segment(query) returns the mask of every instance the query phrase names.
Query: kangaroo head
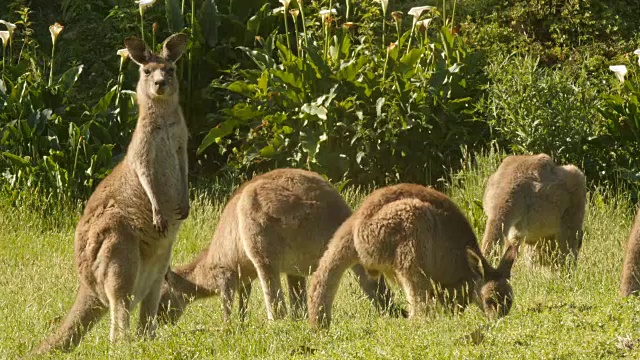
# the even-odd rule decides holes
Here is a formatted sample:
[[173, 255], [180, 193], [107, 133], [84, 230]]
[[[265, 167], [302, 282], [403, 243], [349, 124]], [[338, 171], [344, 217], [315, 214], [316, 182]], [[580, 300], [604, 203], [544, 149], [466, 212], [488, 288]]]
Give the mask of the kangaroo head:
[[470, 248], [467, 248], [467, 259], [471, 269], [478, 277], [473, 294], [473, 298], [476, 303], [483, 311], [487, 317], [491, 318], [504, 316], [508, 314], [513, 302], [513, 290], [509, 282], [511, 274], [511, 269], [518, 250], [519, 244], [517, 243], [509, 246], [506, 250], [497, 268], [493, 268], [484, 257], [482, 254]]
[[125, 45], [129, 53], [130, 58], [140, 66], [140, 76], [137, 89], [139, 96], [143, 96], [150, 99], [158, 99], [177, 96], [179, 87], [175, 71], [176, 67], [175, 64], [183, 53], [188, 39], [187, 35], [179, 33], [171, 36], [165, 40], [162, 46], [162, 52], [159, 54], [155, 54], [146, 46], [142, 40], [132, 37], [125, 39]]

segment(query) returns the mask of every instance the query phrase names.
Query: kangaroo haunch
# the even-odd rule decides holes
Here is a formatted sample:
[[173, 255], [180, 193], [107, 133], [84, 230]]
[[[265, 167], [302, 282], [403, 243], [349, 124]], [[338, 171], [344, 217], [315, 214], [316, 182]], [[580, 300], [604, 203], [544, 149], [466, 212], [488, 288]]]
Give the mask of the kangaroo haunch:
[[[210, 244], [193, 262], [169, 271], [163, 288], [159, 315], [175, 322], [182, 314], [187, 304], [195, 299], [217, 295], [222, 297], [223, 315], [226, 320], [230, 315], [235, 291], [239, 292], [241, 317], [244, 317], [252, 281], [258, 277], [263, 292], [268, 319], [282, 318], [286, 313], [280, 275], [285, 272], [288, 281], [291, 312], [295, 315], [304, 314], [306, 306], [306, 277], [315, 269], [333, 233], [351, 214], [351, 210], [336, 190], [317, 173], [294, 169], [279, 169], [258, 176], [242, 185], [234, 194], [224, 209]], [[364, 292], [380, 309], [389, 307], [391, 295], [384, 282], [369, 277], [361, 266], [354, 266], [353, 271], [356, 275]]]
[[512, 302], [512, 289], [508, 281], [518, 245], [509, 246], [497, 269], [492, 267], [482, 255], [474, 233], [465, 217], [449, 198], [436, 190], [413, 184], [401, 184], [376, 190], [366, 198], [360, 207], [335, 233], [312, 278], [309, 293], [309, 319], [312, 326], [329, 326], [331, 319], [331, 307], [342, 275], [346, 268], [360, 263], [367, 269], [398, 280], [404, 291], [410, 306], [409, 317], [426, 311], [427, 301], [434, 298], [441, 302], [462, 308], [472, 301], [478, 304], [488, 316], [502, 316], [509, 312]]

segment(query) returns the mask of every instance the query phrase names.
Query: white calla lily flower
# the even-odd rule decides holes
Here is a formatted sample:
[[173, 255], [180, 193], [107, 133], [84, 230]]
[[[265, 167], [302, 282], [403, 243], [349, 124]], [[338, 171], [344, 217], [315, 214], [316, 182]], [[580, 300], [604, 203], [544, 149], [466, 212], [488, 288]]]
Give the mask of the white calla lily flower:
[[280, 3], [284, 6], [285, 10], [286, 11], [289, 7], [291, 0], [279, 0]]
[[417, 22], [424, 11], [428, 11], [434, 9], [434, 7], [432, 6], [420, 6], [422, 7], [417, 7], [411, 8], [408, 12], [408, 14], [413, 16], [414, 20], [413, 21], [414, 25]]
[[428, 27], [430, 23], [433, 19], [431, 18], [427, 18], [429, 19], [420, 20], [422, 21], [417, 21], [415, 24], [416, 27], [424, 27], [425, 29], [428, 28]]
[[621, 83], [624, 83], [627, 72], [628, 71], [626, 66], [624, 65], [613, 65], [609, 67], [610, 70], [614, 72], [616, 76]]
[[638, 63], [640, 67], [640, 49], [638, 49], [634, 51], [634, 54], [638, 56]]
[[14, 32], [17, 27], [18, 26], [14, 24], [4, 20], [0, 20], [0, 24], [4, 24], [6, 27], [9, 33], [9, 38], [12, 39], [13, 35]]
[[318, 13], [321, 15], [323, 23], [324, 23], [327, 17], [331, 15], [337, 15], [337, 10], [335, 9], [329, 9], [331, 10], [324, 9], [326, 10], [322, 10]]
[[116, 54], [120, 56], [122, 60], [125, 60], [129, 55], [129, 51], [125, 48], [121, 49], [119, 49]]
[[10, 34], [9, 31], [0, 31], [0, 38], [2, 41], [3, 48], [7, 48], [6, 47], [8, 44], [10, 38]]
[[388, 8], [389, 2], [389, 0], [379, 0], [379, 1], [381, 4], [383, 9], [383, 13], [386, 14]]
[[155, 3], [156, 0], [137, 0], [139, 1], [135, 1], [139, 4], [140, 9], [143, 10], [151, 6]]
[[52, 42], [55, 43], [57, 38], [62, 30], [65, 29], [63, 28], [65, 27], [57, 22], [55, 24], [51, 25], [50, 25], [49, 29], [51, 34]]

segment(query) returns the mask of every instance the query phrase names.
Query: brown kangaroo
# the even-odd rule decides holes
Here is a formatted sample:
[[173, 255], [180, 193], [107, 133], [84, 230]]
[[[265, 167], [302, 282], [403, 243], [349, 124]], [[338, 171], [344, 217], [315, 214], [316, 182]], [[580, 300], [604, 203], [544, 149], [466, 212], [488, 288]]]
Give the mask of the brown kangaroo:
[[[230, 316], [235, 290], [239, 290], [240, 316], [244, 319], [252, 281], [258, 277], [263, 291], [268, 319], [272, 320], [283, 317], [286, 312], [281, 284], [280, 273], [286, 273], [289, 290], [289, 299], [292, 316], [306, 314], [306, 277], [315, 269], [333, 233], [350, 214], [351, 210], [340, 195], [329, 183], [316, 173], [295, 169], [279, 169], [258, 176], [242, 185], [234, 194], [223, 211], [209, 247], [190, 263], [169, 271], [162, 292], [159, 318], [165, 317], [172, 322], [177, 321], [189, 303], [197, 299], [217, 295], [222, 296], [223, 314], [225, 321]], [[384, 282], [369, 277], [361, 266], [352, 268], [366, 294], [380, 309], [390, 305], [391, 296]]]
[[628, 241], [623, 265], [622, 276], [620, 287], [620, 295], [624, 297], [631, 295], [638, 295], [640, 288], [640, 208], [636, 215], [635, 219]]
[[310, 325], [314, 327], [328, 327], [331, 320], [331, 307], [342, 275], [346, 268], [357, 263], [361, 264], [367, 269], [398, 280], [404, 291], [410, 306], [409, 317], [425, 312], [428, 299], [435, 298], [440, 302], [463, 309], [472, 300], [490, 317], [507, 315], [512, 305], [512, 288], [508, 281], [518, 245], [513, 245], [508, 248], [497, 269], [492, 267], [482, 255], [472, 228], [462, 213], [447, 196], [433, 189], [413, 184], [401, 184], [376, 190], [366, 198], [358, 210], [336, 231], [311, 280], [308, 302]]
[[182, 221], [189, 214], [189, 203], [187, 177], [187, 129], [178, 100], [178, 81], [175, 74], [175, 63], [183, 53], [187, 40], [185, 34], [176, 34], [164, 41], [162, 54], [152, 54], [140, 39], [128, 38], [125, 43], [131, 58], [140, 65], [140, 77], [137, 87], [137, 99], [139, 107], [139, 118], [125, 157], [98, 186], [88, 201], [75, 232], [75, 257], [80, 285], [75, 302], [55, 334], [43, 341], [32, 353], [38, 354], [54, 350], [69, 350], [78, 344], [85, 333], [109, 308], [111, 317], [110, 341], [128, 337], [130, 312], [140, 302], [139, 333], [152, 337], [155, 331], [155, 321], [162, 284], [169, 265], [173, 242]]
[[542, 264], [559, 264], [569, 261], [575, 264], [582, 242], [583, 233], [582, 228], [585, 213], [586, 197], [586, 182], [583, 173], [574, 165], [557, 166], [547, 154], [510, 156], [505, 158], [495, 173], [490, 176], [484, 195], [484, 210], [488, 217], [482, 244], [482, 249], [485, 256], [489, 256], [495, 243], [500, 245], [504, 238], [513, 241], [523, 241], [530, 246], [537, 261]]

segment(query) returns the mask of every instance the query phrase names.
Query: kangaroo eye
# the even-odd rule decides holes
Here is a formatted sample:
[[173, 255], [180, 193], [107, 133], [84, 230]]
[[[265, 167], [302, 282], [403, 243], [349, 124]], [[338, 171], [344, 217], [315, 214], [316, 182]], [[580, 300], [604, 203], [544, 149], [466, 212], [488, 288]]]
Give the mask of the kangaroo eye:
[[148, 76], [152, 73], [151, 72], [149, 69], [144, 69], [144, 74]]

